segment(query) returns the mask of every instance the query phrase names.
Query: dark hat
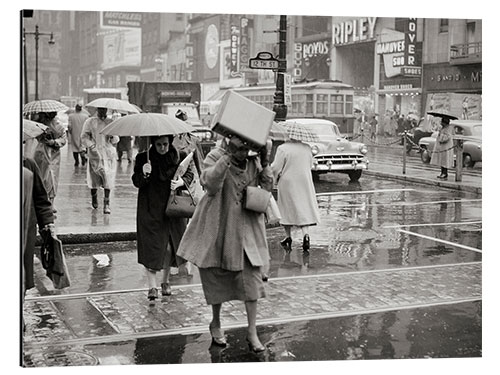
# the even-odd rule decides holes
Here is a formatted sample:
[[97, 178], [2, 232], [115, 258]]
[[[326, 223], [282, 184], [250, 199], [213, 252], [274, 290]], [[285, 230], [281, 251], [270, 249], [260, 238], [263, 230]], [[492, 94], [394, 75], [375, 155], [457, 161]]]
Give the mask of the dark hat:
[[75, 108], [77, 112], [78, 111], [81, 111], [82, 110], [82, 106], [80, 104], [76, 104]]
[[186, 121], [188, 117], [187, 116], [186, 112], [180, 109], [176, 112], [175, 117], [183, 121]]

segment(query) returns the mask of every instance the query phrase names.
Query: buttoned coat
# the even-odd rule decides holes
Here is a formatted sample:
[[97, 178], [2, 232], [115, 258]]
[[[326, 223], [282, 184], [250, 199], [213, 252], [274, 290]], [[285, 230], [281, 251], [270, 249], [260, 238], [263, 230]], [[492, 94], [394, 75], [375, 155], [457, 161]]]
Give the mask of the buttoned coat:
[[201, 199], [182, 239], [177, 254], [200, 268], [208, 268], [215, 267], [233, 271], [243, 271], [245, 253], [252, 265], [256, 267], [268, 264], [269, 260], [264, 214], [251, 211], [244, 208], [244, 191], [247, 185], [255, 186], [259, 185], [267, 191], [271, 191], [273, 183], [272, 173], [269, 166], [262, 168], [258, 157], [247, 159], [246, 169], [242, 169], [231, 163], [231, 156], [221, 148], [216, 148], [209, 153], [204, 161], [205, 167], [199, 179], [207, 192]]
[[446, 168], [453, 168], [454, 161], [453, 140], [453, 131], [451, 125], [445, 125], [439, 130], [434, 147], [431, 158], [431, 164]]

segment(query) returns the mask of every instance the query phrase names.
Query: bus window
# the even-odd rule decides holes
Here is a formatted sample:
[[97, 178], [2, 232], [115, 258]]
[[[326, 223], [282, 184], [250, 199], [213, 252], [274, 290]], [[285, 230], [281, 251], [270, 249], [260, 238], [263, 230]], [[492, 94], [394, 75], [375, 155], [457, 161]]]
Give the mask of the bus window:
[[328, 115], [328, 95], [326, 94], [317, 94], [316, 97], [316, 114], [319, 115]]
[[343, 95], [331, 95], [330, 98], [330, 114], [335, 115], [342, 115], [343, 113], [344, 102], [343, 101]]
[[314, 94], [306, 94], [306, 115], [313, 115]]
[[292, 93], [292, 108], [291, 113], [294, 115], [299, 116], [303, 116], [305, 113], [305, 94], [299, 94], [293, 95]]
[[353, 114], [353, 95], [346, 95], [345, 104], [345, 114]]

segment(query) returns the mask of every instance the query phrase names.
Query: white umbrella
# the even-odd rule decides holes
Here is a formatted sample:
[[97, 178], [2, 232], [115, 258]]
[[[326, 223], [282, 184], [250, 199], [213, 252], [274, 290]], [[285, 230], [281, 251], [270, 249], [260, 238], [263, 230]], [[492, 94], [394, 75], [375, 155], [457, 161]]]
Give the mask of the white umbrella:
[[186, 133], [189, 133], [195, 130], [191, 125], [172, 116], [158, 113], [140, 113], [126, 116], [117, 119], [105, 127], [101, 132], [104, 135], [131, 136], [153, 136], [174, 135]]
[[119, 99], [113, 98], [98, 98], [88, 103], [85, 107], [90, 109], [101, 108], [105, 108], [121, 112], [127, 112], [125, 113], [135, 114], [139, 113], [138, 109], [137, 109], [131, 104], [127, 101]]

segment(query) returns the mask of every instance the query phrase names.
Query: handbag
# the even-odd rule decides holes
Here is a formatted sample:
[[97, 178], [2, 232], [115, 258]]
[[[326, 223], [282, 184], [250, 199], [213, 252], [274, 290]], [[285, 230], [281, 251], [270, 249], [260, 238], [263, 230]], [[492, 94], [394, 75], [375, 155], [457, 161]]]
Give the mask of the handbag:
[[188, 195], [180, 195], [175, 192], [177, 191], [171, 191], [166, 207], [165, 214], [168, 217], [186, 218], [190, 218], [193, 216], [196, 206], [196, 204], [188, 189]]
[[245, 203], [244, 207], [249, 210], [260, 213], [265, 213], [272, 195], [271, 192], [268, 191], [259, 187], [253, 186], [247, 186], [245, 190]]
[[268, 206], [267, 206], [265, 214], [267, 223], [273, 225], [279, 223], [281, 219], [281, 214], [275, 198], [271, 195]]
[[43, 268], [46, 270], [46, 274], [51, 280], [55, 289], [61, 289], [70, 286], [70, 280], [67, 266], [63, 250], [62, 242], [57, 237], [53, 237], [49, 231], [44, 231], [41, 233], [43, 241], [41, 248], [41, 259]]

